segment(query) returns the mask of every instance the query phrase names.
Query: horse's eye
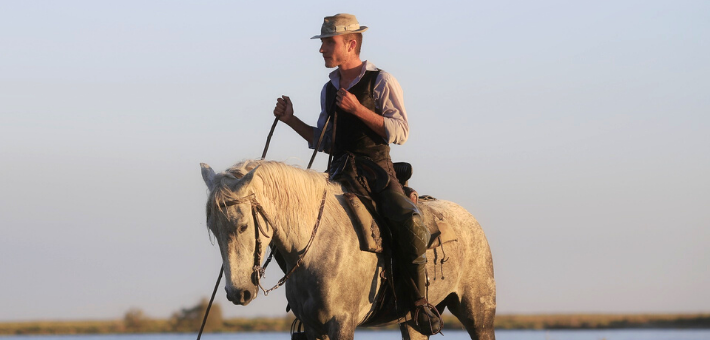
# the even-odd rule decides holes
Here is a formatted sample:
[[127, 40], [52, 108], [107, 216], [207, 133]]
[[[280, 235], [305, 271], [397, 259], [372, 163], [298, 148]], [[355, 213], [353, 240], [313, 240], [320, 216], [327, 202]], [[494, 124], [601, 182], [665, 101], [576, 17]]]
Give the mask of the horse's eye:
[[245, 232], [248, 226], [245, 224], [238, 227], [238, 232], [241, 233]]

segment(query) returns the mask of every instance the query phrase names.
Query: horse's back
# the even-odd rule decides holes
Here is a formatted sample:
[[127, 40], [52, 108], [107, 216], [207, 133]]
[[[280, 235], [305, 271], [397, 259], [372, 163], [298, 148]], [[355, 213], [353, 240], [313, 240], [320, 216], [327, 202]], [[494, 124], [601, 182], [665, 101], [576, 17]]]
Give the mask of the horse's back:
[[480, 256], [487, 253], [490, 258], [490, 251], [488, 243], [482, 228], [474, 216], [465, 209], [456, 203], [450, 201], [435, 199], [421, 201], [420, 206], [425, 213], [431, 213], [435, 215], [429, 218], [443, 221], [456, 234], [457, 242], [462, 242], [471, 247], [476, 248], [475, 252]]
[[420, 202], [420, 206], [425, 214], [431, 214], [427, 220], [435, 219], [441, 221], [445, 228], [449, 228], [447, 232], [451, 234], [443, 242], [440, 247], [428, 251], [427, 255], [428, 261], [427, 269], [432, 283], [435, 288], [439, 284], [443, 290], [439, 295], [443, 299], [446, 290], [450, 289], [461, 292], [472, 286], [494, 286], [492, 258], [488, 242], [481, 226], [472, 214], [456, 203], [444, 200], [434, 199]]

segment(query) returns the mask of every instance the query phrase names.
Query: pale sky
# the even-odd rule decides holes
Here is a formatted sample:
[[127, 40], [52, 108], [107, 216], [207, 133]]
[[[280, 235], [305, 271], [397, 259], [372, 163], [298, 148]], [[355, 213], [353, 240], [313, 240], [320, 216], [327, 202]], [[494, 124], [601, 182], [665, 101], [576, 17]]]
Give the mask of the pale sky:
[[[356, 14], [361, 24], [371, 27], [365, 34], [362, 57], [396, 76], [403, 88], [412, 131], [408, 143], [393, 148], [394, 161], [410, 161], [415, 173], [410, 183], [421, 193], [459, 203], [476, 216], [487, 234], [494, 258], [499, 313], [543, 313], [710, 312], [710, 52], [710, 1], [511, 1], [499, 2], [459, 1], [357, 2], [153, 1], [1, 1], [0, 12], [0, 320], [118, 319], [131, 307], [141, 308], [150, 316], [163, 318], [210, 295], [221, 263], [218, 248], [211, 244], [205, 226], [204, 205], [207, 194], [198, 163], [205, 162], [220, 172], [239, 160], [260, 157], [271, 122], [276, 96], [290, 95], [298, 116], [313, 125], [319, 112], [319, 92], [329, 73], [311, 36], [318, 34], [323, 17], [341, 12]], [[284, 125], [278, 125], [267, 158], [305, 167], [311, 154], [303, 140]], [[285, 316], [283, 288], [246, 306], [231, 306], [221, 288], [217, 298], [226, 316]], [[268, 284], [281, 277], [275, 266], [268, 273]], [[314, 168], [324, 171], [326, 156], [320, 155]]]

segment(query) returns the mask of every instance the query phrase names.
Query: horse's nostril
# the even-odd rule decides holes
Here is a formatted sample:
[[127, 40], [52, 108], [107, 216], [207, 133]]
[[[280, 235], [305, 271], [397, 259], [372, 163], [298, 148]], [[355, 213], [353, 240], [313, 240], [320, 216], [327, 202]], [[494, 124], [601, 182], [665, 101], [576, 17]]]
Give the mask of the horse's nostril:
[[250, 301], [251, 299], [251, 292], [247, 290], [246, 289], [243, 293], [243, 301]]

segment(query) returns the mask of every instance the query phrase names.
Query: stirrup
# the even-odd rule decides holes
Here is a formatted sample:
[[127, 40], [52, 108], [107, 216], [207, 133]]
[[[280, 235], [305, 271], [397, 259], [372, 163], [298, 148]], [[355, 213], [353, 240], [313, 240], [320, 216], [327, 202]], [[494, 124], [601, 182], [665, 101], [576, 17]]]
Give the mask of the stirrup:
[[[434, 335], [440, 333], [443, 328], [443, 321], [441, 315], [436, 307], [430, 304], [425, 298], [421, 298], [415, 302], [414, 306], [415, 306], [413, 318], [414, 322], [417, 327], [418, 331], [424, 335]], [[421, 311], [425, 314], [427, 325], [420, 325], [419, 315]], [[432, 319], [434, 319], [434, 323], [432, 323]]]
[[307, 340], [307, 336], [302, 322], [297, 317], [293, 322], [291, 326], [291, 340]]

